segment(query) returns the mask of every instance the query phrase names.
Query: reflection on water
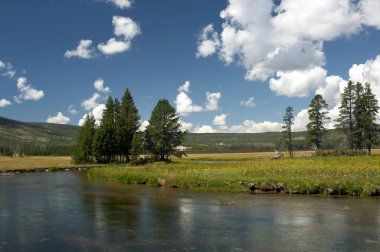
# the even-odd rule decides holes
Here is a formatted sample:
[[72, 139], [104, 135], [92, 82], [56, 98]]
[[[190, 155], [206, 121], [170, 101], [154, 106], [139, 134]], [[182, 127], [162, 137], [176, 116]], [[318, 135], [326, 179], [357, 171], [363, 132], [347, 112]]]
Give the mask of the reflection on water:
[[10, 177], [0, 177], [0, 251], [102, 251], [106, 250], [117, 251], [135, 250], [146, 251], [181, 251], [185, 250], [222, 251], [257, 250], [302, 251], [310, 250], [325, 251], [367, 250], [372, 251], [380, 249], [380, 202], [378, 198], [358, 199], [342, 198], [338, 199], [298, 196], [215, 193], [194, 192], [141, 186], [127, 186], [108, 183], [88, 182], [84, 174], [68, 172], [52, 173], [26, 174]]

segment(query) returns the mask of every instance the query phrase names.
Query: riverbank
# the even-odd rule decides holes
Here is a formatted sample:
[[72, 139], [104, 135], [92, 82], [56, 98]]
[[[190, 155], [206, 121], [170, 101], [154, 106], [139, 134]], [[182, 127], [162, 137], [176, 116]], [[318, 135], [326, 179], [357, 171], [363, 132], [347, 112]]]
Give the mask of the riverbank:
[[87, 169], [100, 166], [96, 164], [84, 165], [76, 165], [72, 163], [71, 157], [49, 156], [26, 156], [24, 157], [0, 157], [0, 174], [17, 173], [48, 171], [75, 170], [80, 170]]
[[380, 156], [338, 157], [299, 157], [291, 159], [287, 158], [276, 160], [271, 160], [267, 157], [248, 157], [220, 156], [216, 157], [209, 156], [197, 157], [192, 156], [182, 159], [176, 159], [171, 163], [153, 163], [142, 166], [114, 165], [93, 169], [87, 174], [92, 179], [130, 184], [144, 184], [152, 186], [160, 186], [196, 190], [241, 192], [268, 193], [311, 194], [335, 195], [370, 196], [380, 195]]

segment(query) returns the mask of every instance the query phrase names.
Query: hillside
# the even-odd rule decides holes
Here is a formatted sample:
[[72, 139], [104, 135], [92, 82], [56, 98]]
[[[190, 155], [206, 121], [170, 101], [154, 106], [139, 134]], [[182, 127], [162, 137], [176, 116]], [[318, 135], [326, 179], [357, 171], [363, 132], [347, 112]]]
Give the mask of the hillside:
[[21, 152], [27, 154], [45, 155], [52, 154], [59, 154], [66, 155], [71, 154], [71, 150], [76, 141], [79, 131], [79, 127], [77, 126], [42, 123], [30, 123], [22, 122], [0, 117], [0, 153], [6, 154], [10, 151]]
[[[0, 154], [7, 155], [11, 152], [23, 153], [27, 155], [71, 155], [73, 147], [76, 142], [80, 127], [76, 126], [42, 123], [29, 123], [12, 120], [0, 117]], [[268, 132], [266, 133], [221, 133], [199, 134], [190, 133], [182, 146], [188, 147], [190, 152], [233, 152], [256, 151], [270, 151], [274, 149], [281, 139], [281, 132]], [[327, 137], [324, 142], [324, 148], [341, 147], [344, 143], [341, 135], [336, 130], [328, 131]], [[295, 132], [293, 136], [296, 150], [302, 150], [306, 148], [305, 136], [305, 132]]]

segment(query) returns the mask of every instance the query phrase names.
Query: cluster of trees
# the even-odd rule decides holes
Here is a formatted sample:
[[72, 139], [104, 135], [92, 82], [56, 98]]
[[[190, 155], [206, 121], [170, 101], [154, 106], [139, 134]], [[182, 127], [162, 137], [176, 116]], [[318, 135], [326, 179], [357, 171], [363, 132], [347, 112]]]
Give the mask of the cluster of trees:
[[[336, 128], [341, 130], [344, 134], [347, 140], [347, 147], [351, 150], [361, 150], [366, 149], [369, 154], [371, 154], [372, 146], [377, 143], [378, 127], [375, 122], [379, 110], [378, 101], [373, 93], [369, 82], [364, 85], [359, 82], [355, 84], [350, 80], [341, 95], [341, 103], [339, 109], [339, 115], [337, 121]], [[325, 126], [326, 121], [330, 119], [327, 115], [327, 109], [328, 105], [321, 95], [316, 94], [309, 105], [308, 113], [309, 117], [309, 122], [306, 127], [307, 129], [307, 141], [309, 145], [316, 149], [320, 148], [323, 137], [327, 130]], [[292, 125], [294, 119], [292, 107], [287, 107], [283, 119], [284, 123], [283, 130], [283, 142], [287, 149], [290, 157], [293, 157]]]
[[87, 116], [79, 134], [78, 141], [73, 158], [75, 163], [90, 163], [95, 162], [99, 163], [124, 162], [132, 162], [136, 163], [140, 161], [140, 155], [146, 152], [150, 153], [149, 157], [155, 160], [168, 160], [171, 155], [182, 156], [183, 153], [176, 148], [183, 142], [186, 133], [180, 130], [179, 118], [175, 110], [166, 99], [160, 99], [152, 112], [149, 124], [144, 132], [139, 132], [140, 122], [140, 117], [132, 96], [127, 88], [120, 102], [116, 99], [108, 98], [102, 119], [98, 126], [92, 114]]

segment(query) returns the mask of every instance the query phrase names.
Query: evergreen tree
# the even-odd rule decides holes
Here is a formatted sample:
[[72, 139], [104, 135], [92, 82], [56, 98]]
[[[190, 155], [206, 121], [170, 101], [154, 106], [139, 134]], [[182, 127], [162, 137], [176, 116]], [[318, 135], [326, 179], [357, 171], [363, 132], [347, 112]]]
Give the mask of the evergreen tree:
[[78, 139], [77, 145], [74, 152], [74, 158], [73, 156], [74, 161], [76, 164], [81, 163], [91, 163], [93, 160], [93, 155], [92, 146], [96, 128], [95, 127], [95, 120], [93, 115], [87, 115], [84, 122], [83, 126], [81, 127]]
[[122, 158], [123, 156], [121, 142], [122, 130], [122, 126], [124, 122], [121, 121], [121, 106], [119, 100], [116, 98], [115, 97], [114, 104], [114, 111], [115, 131], [115, 154], [117, 157], [119, 162], [122, 162]]
[[363, 130], [363, 144], [367, 149], [369, 154], [371, 154], [372, 146], [373, 144], [377, 143], [378, 128], [375, 122], [379, 111], [378, 101], [377, 100], [375, 94], [373, 94], [370, 84], [366, 82], [364, 89], [363, 95], [362, 97], [364, 110], [361, 117]]
[[283, 136], [283, 140], [286, 147], [289, 153], [289, 155], [292, 159], [293, 155], [293, 148], [292, 135], [292, 131], [291, 127], [293, 123], [294, 116], [293, 115], [293, 107], [290, 107], [290, 106], [286, 108], [286, 110], [285, 114], [283, 118], [284, 124], [284, 126], [282, 126], [283, 132], [282, 130]]
[[181, 144], [184, 139], [186, 132], [181, 132], [180, 127], [179, 118], [174, 108], [169, 104], [168, 100], [164, 99], [160, 99], [155, 107], [152, 112], [150, 120], [146, 130], [146, 136], [147, 148], [152, 154], [156, 160], [167, 160], [171, 155], [175, 155], [180, 157], [183, 155], [176, 148]]
[[363, 148], [364, 140], [364, 127], [363, 123], [365, 122], [366, 118], [365, 112], [366, 110], [366, 106], [365, 101], [363, 96], [363, 92], [364, 90], [362, 84], [358, 81], [354, 86], [354, 90], [355, 94], [354, 101], [353, 113], [354, 121], [354, 126], [352, 134], [353, 144], [354, 148], [358, 149], [362, 149]]
[[346, 134], [348, 141], [349, 147], [351, 150], [354, 149], [354, 133], [355, 127], [354, 129], [355, 123], [354, 115], [355, 95], [355, 89], [354, 85], [352, 81], [349, 81], [344, 89], [344, 91], [341, 95], [341, 104], [339, 108], [339, 116], [337, 120], [338, 124], [337, 123], [337, 128], [341, 129]]
[[116, 143], [115, 116], [114, 103], [111, 96], [107, 101], [105, 110], [103, 112], [103, 117], [100, 125], [98, 130], [96, 131], [93, 149], [94, 150], [94, 154], [98, 163], [109, 163], [113, 161], [115, 157], [116, 151]]
[[328, 106], [326, 102], [320, 94], [316, 94], [318, 95], [315, 95], [311, 102], [309, 106], [308, 112], [309, 118], [309, 122], [306, 127], [307, 129], [307, 137], [308, 143], [313, 145], [318, 149], [320, 148], [321, 142], [322, 137], [327, 131], [324, 125], [325, 120], [329, 119], [327, 116], [328, 112], [326, 110]]
[[130, 156], [131, 145], [133, 138], [134, 133], [137, 131], [140, 125], [140, 118], [132, 96], [128, 88], [126, 90], [122, 98], [120, 109], [119, 119], [117, 121], [117, 126], [116, 126], [118, 134], [118, 143], [122, 156], [123, 156], [122, 161], [129, 160]]
[[139, 160], [140, 155], [143, 154], [144, 150], [144, 145], [143, 140], [141, 136], [141, 132], [135, 132], [133, 136], [131, 151], [130, 150], [131, 155], [131, 159], [132, 163], [137, 164]]

